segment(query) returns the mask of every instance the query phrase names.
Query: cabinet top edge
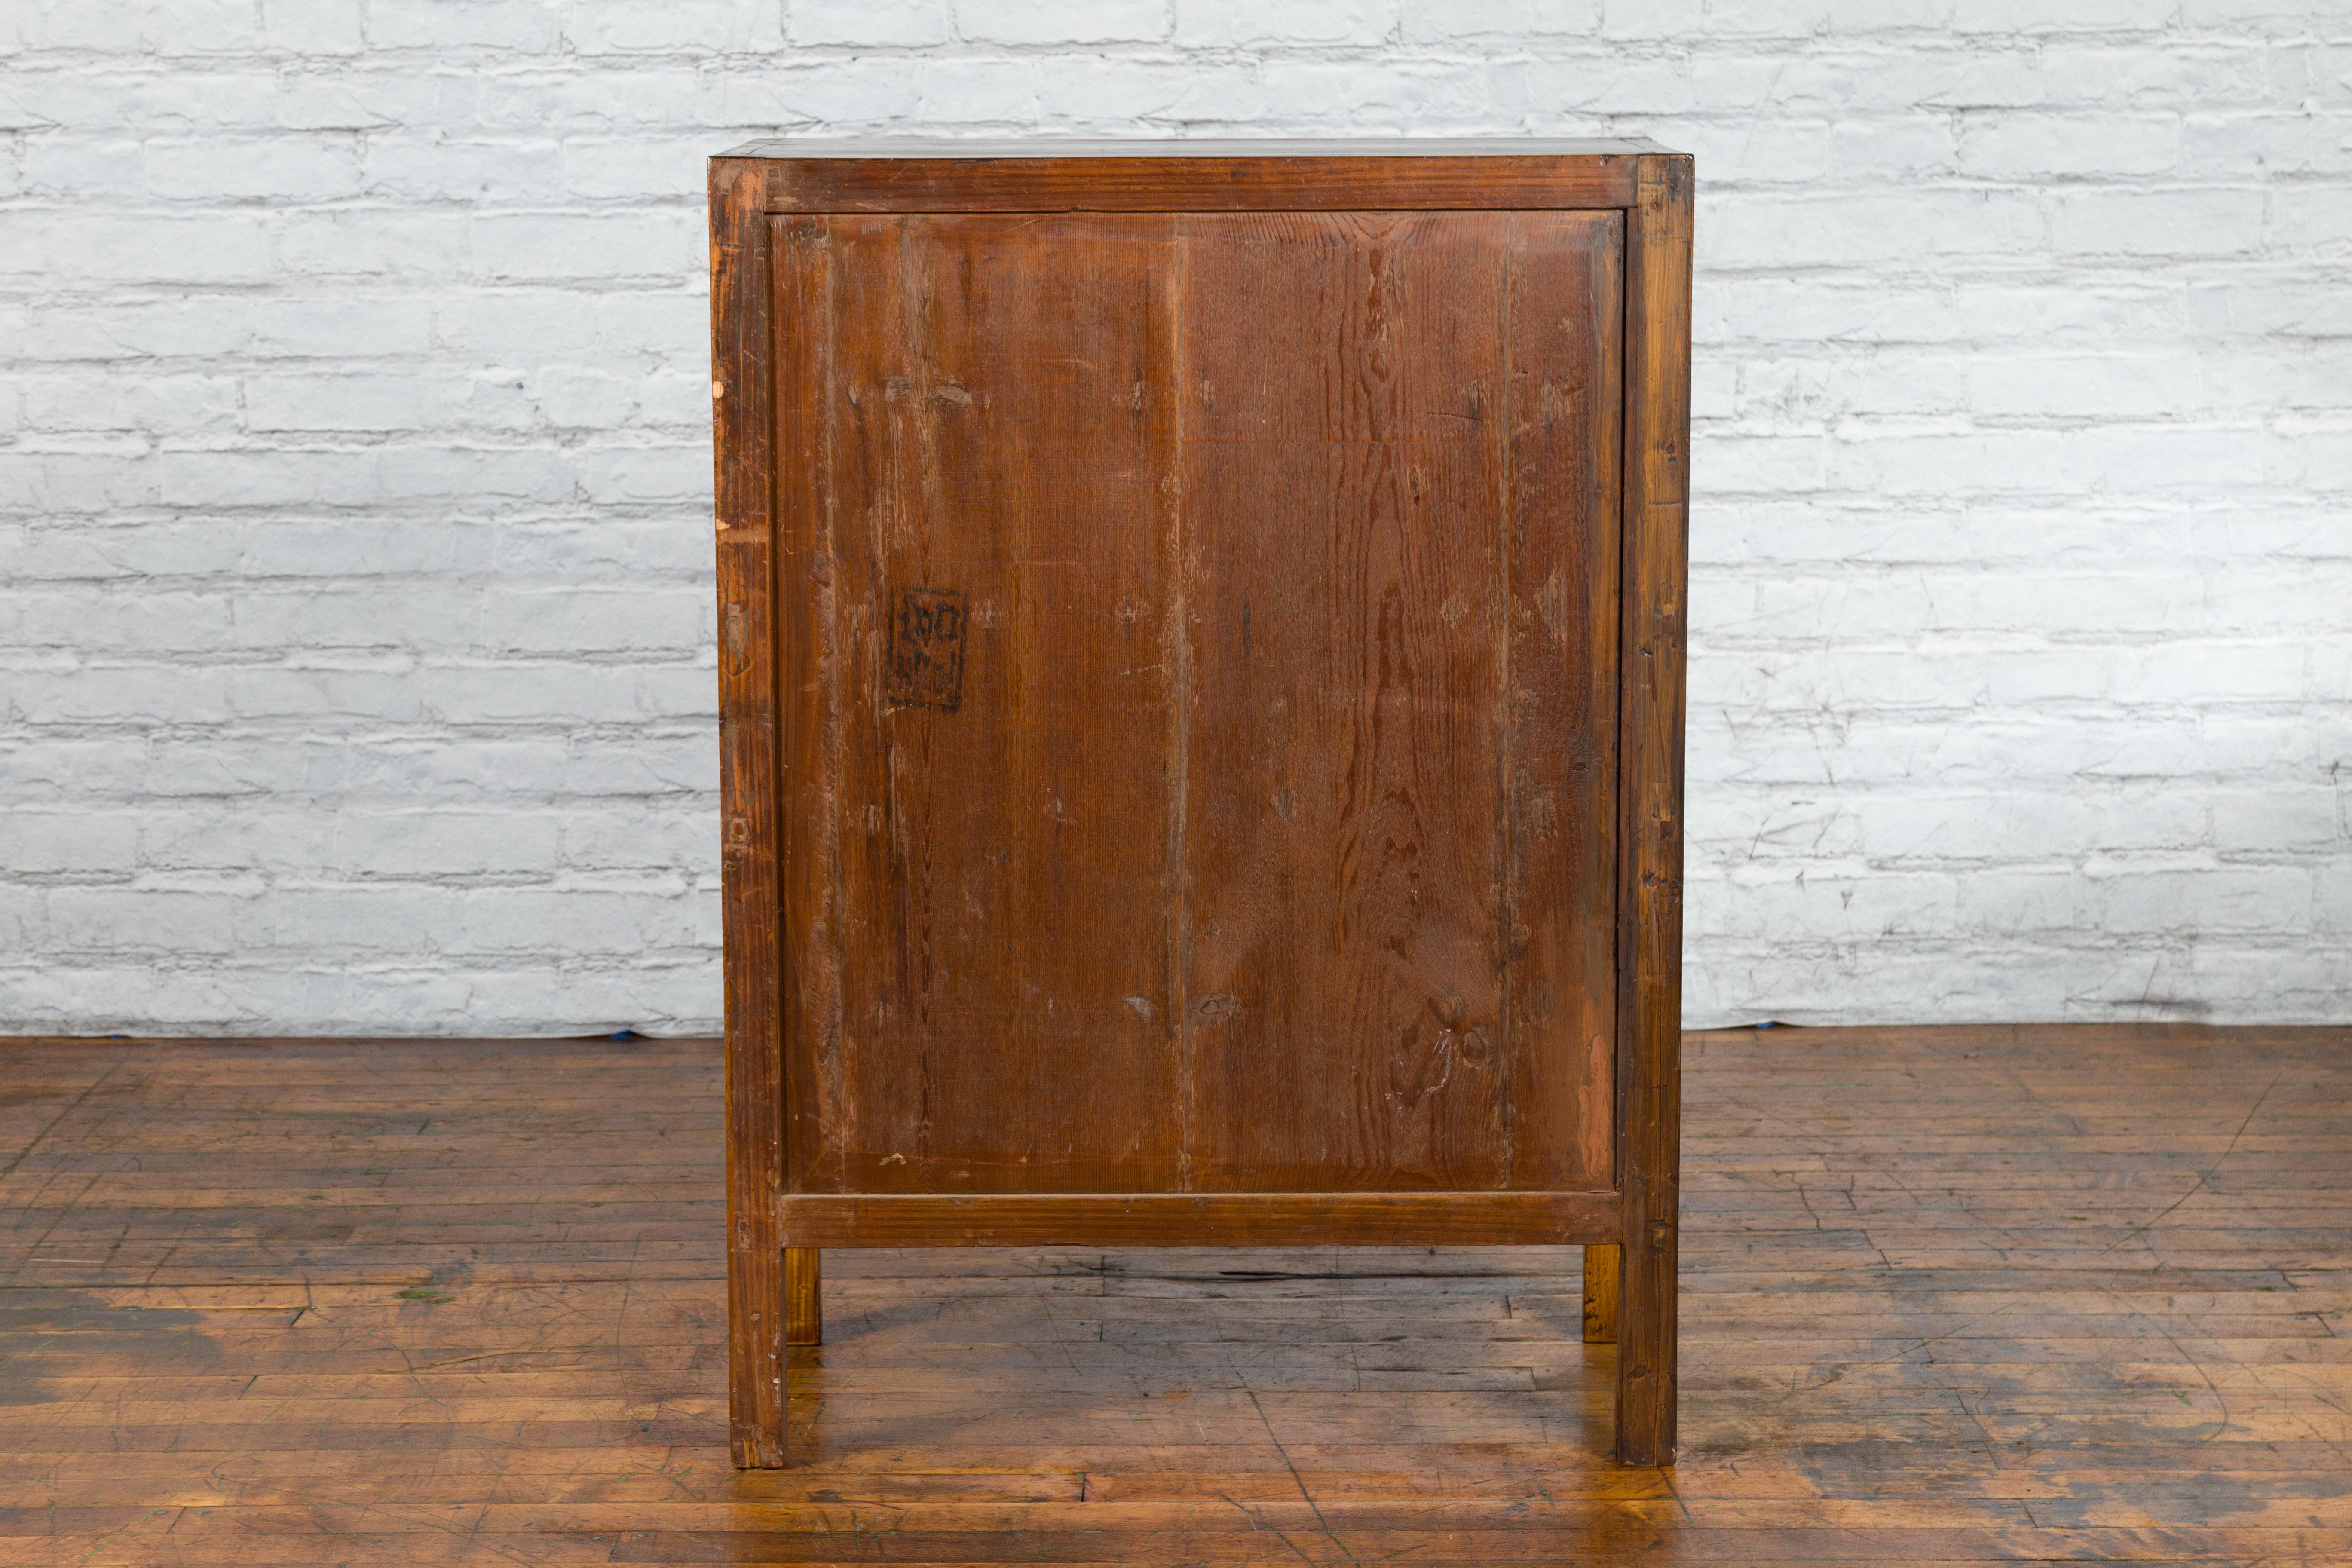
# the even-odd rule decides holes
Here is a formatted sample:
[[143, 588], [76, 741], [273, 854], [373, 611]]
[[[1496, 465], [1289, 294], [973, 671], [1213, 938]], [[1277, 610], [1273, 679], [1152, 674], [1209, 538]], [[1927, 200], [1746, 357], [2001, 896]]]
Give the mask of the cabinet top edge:
[[1178, 160], [1492, 158], [1496, 157], [1590, 159], [1654, 155], [1684, 156], [1646, 138], [1530, 138], [1223, 139], [1087, 140], [1042, 137], [1015, 140], [828, 139], [813, 137], [761, 139], [714, 154], [715, 159], [787, 161], [1001, 161], [1047, 162], [1152, 158]]

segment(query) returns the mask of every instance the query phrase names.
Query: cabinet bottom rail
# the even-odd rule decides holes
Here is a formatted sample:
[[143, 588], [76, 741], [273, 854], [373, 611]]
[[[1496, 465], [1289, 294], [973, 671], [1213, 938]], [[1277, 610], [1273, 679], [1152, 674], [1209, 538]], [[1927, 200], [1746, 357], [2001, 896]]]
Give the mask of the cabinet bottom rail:
[[789, 1247], [1006, 1247], [1594, 1245], [1622, 1239], [1622, 1195], [1613, 1190], [1371, 1194], [787, 1194], [781, 1199], [782, 1241]]

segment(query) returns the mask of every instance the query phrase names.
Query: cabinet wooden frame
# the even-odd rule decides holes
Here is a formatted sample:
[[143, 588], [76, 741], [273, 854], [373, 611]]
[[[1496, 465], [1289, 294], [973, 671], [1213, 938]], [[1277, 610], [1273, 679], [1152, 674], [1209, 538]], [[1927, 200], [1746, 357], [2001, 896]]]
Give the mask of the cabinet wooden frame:
[[[1675, 1451], [1684, 678], [1692, 207], [1692, 162], [1643, 141], [1486, 142], [755, 143], [710, 160], [709, 194], [723, 882], [731, 1448], [738, 1466], [772, 1468], [787, 1462], [786, 1345], [815, 1340], [817, 1247], [993, 1245], [1576, 1244], [1606, 1248], [1617, 1279], [1617, 1458], [1633, 1465], [1671, 1464]], [[1466, 1192], [788, 1193], [787, 1097], [811, 1091], [788, 1070], [785, 1029], [795, 1003], [784, 934], [785, 868], [794, 855], [786, 739], [811, 723], [809, 682], [785, 683], [783, 650], [813, 636], [807, 595], [779, 591], [786, 573], [804, 572], [791, 525], [816, 504], [812, 475], [777, 464], [778, 398], [808, 390], [779, 387], [772, 219], [787, 214], [1614, 212], [1622, 216], [1623, 260], [1617, 603], [1613, 1189]]]

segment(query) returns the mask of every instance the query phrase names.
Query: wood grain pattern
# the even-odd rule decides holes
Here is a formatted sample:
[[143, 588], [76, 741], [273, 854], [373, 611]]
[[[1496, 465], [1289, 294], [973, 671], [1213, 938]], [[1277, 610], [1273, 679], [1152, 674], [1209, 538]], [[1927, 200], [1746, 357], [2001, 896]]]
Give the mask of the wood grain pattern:
[[[1618, 267], [1613, 214], [1200, 216], [1187, 220], [1182, 486], [1200, 582], [1186, 608], [1193, 644], [1186, 809], [1187, 1076], [1195, 1101], [1189, 1169], [1203, 1189], [1597, 1187], [1610, 1181], [1606, 1092], [1574, 1091], [1612, 1053], [1609, 836], [1570, 819], [1607, 817], [1615, 781], [1594, 766], [1612, 742], [1613, 649], [1602, 635], [1615, 595], [1614, 511], [1578, 501], [1614, 497], [1614, 292], [1585, 281]], [[1518, 796], [1587, 853], [1554, 857], [1533, 879], [1514, 879], [1506, 795]], [[1542, 929], [1535, 986], [1559, 999], [1505, 1022], [1518, 929]], [[1561, 635], [1525, 647], [1514, 594], [1523, 581], [1549, 584]], [[1580, 776], [1545, 763], [1566, 753], [1589, 760]], [[1514, 1070], [1523, 1060], [1532, 1104], [1514, 1100]], [[1516, 650], [1530, 669], [1507, 697]]]
[[824, 389], [831, 373], [833, 258], [823, 226], [804, 220], [766, 224], [772, 278], [769, 314], [772, 379], [775, 570], [768, 581], [779, 649], [777, 764], [781, 836], [778, 911], [785, 1164], [778, 1189], [839, 1176], [840, 1148], [825, 1131], [844, 1124], [848, 1103], [842, 1067], [841, 958], [833, 932], [842, 824], [838, 820], [841, 656], [824, 632], [837, 614], [835, 529], [825, 505], [835, 456]]
[[758, 160], [767, 172], [767, 202], [772, 210], [814, 212], [1122, 211], [1171, 212], [1464, 209], [1480, 210], [1622, 208], [1633, 205], [1636, 160], [1656, 144], [1637, 140], [1449, 142], [1415, 140], [1355, 142], [1234, 142], [1150, 145], [1133, 142], [1003, 143], [767, 142], [753, 143], [728, 155]]
[[1628, 237], [1628, 385], [1626, 426], [1622, 734], [1619, 756], [1623, 818], [1620, 898], [1619, 1184], [1624, 1196], [1616, 1455], [1627, 1464], [1672, 1464], [1676, 1451], [1677, 1237], [1679, 1205], [1685, 631], [1687, 570], [1687, 458], [1693, 183], [1688, 158], [1645, 154]]
[[1511, 1119], [1509, 1185], [1530, 1188], [1615, 1185], [1617, 803], [1622, 467], [1598, 455], [1619, 451], [1623, 434], [1623, 219], [1614, 212], [1514, 219], [1507, 261], [1507, 382], [1503, 405], [1508, 481], [1501, 510], [1509, 533], [1505, 781], [1506, 878], [1502, 931], [1509, 994], [1504, 1041]]
[[[720, 398], [721, 703], [728, 731], [730, 1017], [742, 1199], [769, 1205], [759, 1233], [740, 1228], [739, 1403], [772, 1403], [782, 1340], [815, 1334], [814, 1301], [780, 1245], [1626, 1239], [1621, 1454], [1671, 1458], [1683, 551], [1688, 367], [1689, 163], [1643, 142], [1111, 148], [764, 144], [714, 163], [714, 395]], [[760, 401], [725, 396], [747, 366], [772, 379]], [[773, 1441], [743, 1445], [744, 1463], [782, 1463]]]
[[860, 1251], [828, 1258], [829, 1344], [791, 1353], [794, 1468], [736, 1470], [728, 1424], [725, 1057], [716, 1040], [0, 1042], [0, 1564], [158, 1568], [737, 1561], [1586, 1563], [2340, 1563], [2352, 1521], [2352, 1030], [2061, 1026], [1927, 1030], [1776, 1030], [1686, 1040], [1681, 1456], [1670, 1474], [1608, 1459], [1614, 1349], [1580, 1343], [1579, 1254], [1568, 1247]]
[[822, 1343], [822, 1253], [818, 1248], [786, 1245], [782, 1249], [785, 1320], [785, 1342], [788, 1346], [813, 1346]]
[[1187, 610], [1195, 649], [1186, 809], [1187, 1048], [1193, 1180], [1206, 1190], [1470, 1190], [1502, 1187], [1507, 1169], [1497, 911], [1501, 884], [1499, 596], [1505, 580], [1499, 452], [1483, 435], [1500, 360], [1505, 218], [1497, 215], [1284, 215], [1191, 218], [1184, 305], [1182, 488], [1204, 578]]
[[1433, 1194], [1153, 1194], [1011, 1196], [794, 1196], [785, 1199], [783, 1231], [789, 1240], [803, 1247], [1137, 1246], [1172, 1237], [1198, 1246], [1414, 1245], [1549, 1245], [1578, 1243], [1616, 1233], [1621, 1200], [1614, 1192]]
[[[1167, 401], [1168, 220], [979, 217], [824, 219], [832, 268], [828, 516], [834, 527], [834, 611], [818, 660], [837, 671], [831, 766], [819, 787], [841, 848], [830, 907], [802, 952], [812, 967], [838, 966], [841, 1101], [829, 1173], [837, 1191], [1143, 1191], [1176, 1184], [1176, 1095], [1168, 919], [1170, 781], [1165, 771], [1174, 690], [1164, 650], [1168, 533], [1160, 524], [1173, 416]], [[934, 706], [894, 694], [891, 667], [908, 594], [953, 595], [964, 622], [956, 701]]]
[[712, 389], [716, 431], [715, 523], [717, 536], [723, 900], [725, 906], [724, 1003], [728, 1048], [730, 1305], [734, 1447], [738, 1464], [772, 1467], [784, 1463], [783, 1297], [777, 1209], [783, 1179], [783, 1021], [776, 678], [768, 289], [761, 170], [755, 164], [714, 161], [710, 170]]
[[1584, 1248], [1582, 1268], [1582, 1338], [1584, 1343], [1613, 1345], [1618, 1342], [1622, 1274], [1622, 1246], [1615, 1243], [1589, 1245]]
[[[1622, 223], [1608, 213], [778, 217], [778, 311], [814, 350], [789, 359], [779, 449], [798, 452], [787, 532], [825, 568], [788, 593], [809, 631], [785, 639], [804, 717], [786, 749], [803, 854], [788, 855], [796, 1101], [821, 1107], [822, 1131], [793, 1119], [794, 1193], [1592, 1191], [1611, 1184], [1613, 951], [1615, 501]], [[952, 705], [892, 691], [908, 595], [949, 595], [967, 624]], [[1528, 977], [1508, 1019], [1513, 965]]]

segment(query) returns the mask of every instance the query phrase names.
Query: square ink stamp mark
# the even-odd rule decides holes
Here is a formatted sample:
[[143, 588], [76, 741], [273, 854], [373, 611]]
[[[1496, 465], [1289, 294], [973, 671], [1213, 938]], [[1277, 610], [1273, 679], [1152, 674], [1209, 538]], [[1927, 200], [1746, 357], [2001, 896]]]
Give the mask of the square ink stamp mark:
[[953, 713], [960, 704], [967, 619], [964, 595], [957, 590], [907, 587], [898, 592], [891, 619], [887, 698], [893, 707], [919, 707]]

